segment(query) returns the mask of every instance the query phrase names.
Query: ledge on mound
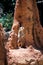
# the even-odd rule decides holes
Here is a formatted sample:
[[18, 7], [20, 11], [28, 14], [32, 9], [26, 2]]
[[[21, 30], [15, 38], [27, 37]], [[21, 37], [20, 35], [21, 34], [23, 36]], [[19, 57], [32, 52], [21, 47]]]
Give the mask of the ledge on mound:
[[29, 48], [24, 48], [14, 49], [10, 49], [8, 53], [7, 52], [7, 57], [8, 65], [43, 65], [43, 53], [41, 51], [37, 50], [31, 46], [27, 47]]

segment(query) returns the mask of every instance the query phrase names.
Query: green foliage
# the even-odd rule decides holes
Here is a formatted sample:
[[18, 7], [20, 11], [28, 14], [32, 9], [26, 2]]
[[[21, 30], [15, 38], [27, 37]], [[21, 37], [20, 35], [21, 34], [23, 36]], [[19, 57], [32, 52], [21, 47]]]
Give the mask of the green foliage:
[[[0, 18], [0, 23], [2, 23], [3, 26], [7, 32], [8, 31], [11, 30], [11, 28], [13, 23], [13, 16], [12, 15], [14, 11], [14, 7], [15, 7], [16, 0], [0, 0], [0, 3], [3, 10], [3, 13], [1, 14], [0, 15], [2, 15], [2, 17]], [[6, 13], [5, 15], [4, 13]], [[4, 15], [3, 14], [4, 14]]]
[[8, 12], [6, 16], [5, 14], [1, 19], [0, 17], [0, 23], [2, 23], [3, 27], [7, 28], [6, 29], [6, 31], [12, 30], [11, 29], [13, 22], [13, 18], [12, 13], [9, 14]]

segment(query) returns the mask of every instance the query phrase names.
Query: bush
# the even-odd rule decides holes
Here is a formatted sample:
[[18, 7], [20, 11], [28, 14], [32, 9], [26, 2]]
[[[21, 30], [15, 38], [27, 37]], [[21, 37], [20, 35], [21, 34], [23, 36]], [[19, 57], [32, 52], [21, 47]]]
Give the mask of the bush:
[[2, 23], [3, 27], [7, 28], [4, 30], [8, 31], [12, 29], [11, 28], [13, 23], [13, 18], [12, 13], [7, 13], [7, 15], [4, 14], [2, 17], [1, 19], [0, 17], [0, 23]]

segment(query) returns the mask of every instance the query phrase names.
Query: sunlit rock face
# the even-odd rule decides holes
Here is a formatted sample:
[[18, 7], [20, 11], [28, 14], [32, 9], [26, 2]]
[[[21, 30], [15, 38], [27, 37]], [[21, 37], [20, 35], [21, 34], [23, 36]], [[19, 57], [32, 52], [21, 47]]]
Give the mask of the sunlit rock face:
[[10, 49], [8, 53], [7, 54], [8, 65], [43, 65], [43, 57], [42, 53], [38, 50], [37, 50], [31, 46], [28, 46], [30, 47], [23, 49], [25, 48], [14, 49]]
[[[36, 2], [35, 0], [22, 0], [24, 1], [20, 0], [17, 0], [16, 2], [15, 11], [14, 18], [14, 22], [12, 28], [11, 33], [6, 46], [6, 50], [8, 48], [13, 48], [11, 49], [15, 48], [19, 48], [19, 46], [24, 47], [29, 47], [27, 46], [32, 45], [37, 48], [42, 49], [43, 49], [43, 29], [40, 23], [39, 14], [37, 7]], [[22, 31], [21, 29], [22, 27]]]
[[[42, 54], [43, 50], [43, 29], [40, 23], [39, 14], [37, 7], [36, 2], [35, 0], [17, 0], [16, 3], [15, 9], [14, 20], [10, 35], [8, 39], [8, 41], [5, 46], [6, 50], [10, 52], [7, 52], [7, 57], [8, 65], [43, 65], [43, 52]], [[32, 47], [33, 48], [30, 47], [31, 45]]]

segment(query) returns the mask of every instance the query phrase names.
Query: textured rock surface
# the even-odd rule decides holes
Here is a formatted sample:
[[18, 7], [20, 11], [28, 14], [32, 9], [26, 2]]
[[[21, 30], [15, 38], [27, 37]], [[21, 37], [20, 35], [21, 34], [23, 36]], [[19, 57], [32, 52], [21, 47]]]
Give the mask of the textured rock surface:
[[4, 36], [5, 37], [3, 28], [1, 24], [0, 25], [0, 65], [4, 65], [5, 59], [5, 54], [4, 43], [3, 44], [4, 40]]
[[[10, 35], [7, 43], [5, 46], [6, 50], [10, 51], [8, 52], [7, 53], [7, 57], [8, 65], [43, 65], [43, 52], [42, 54], [43, 50], [43, 29], [40, 23], [38, 9], [37, 8], [36, 1], [34, 0], [17, 0], [16, 3], [15, 12], [14, 17], [14, 21]], [[32, 47], [28, 47], [31, 45], [32, 45]], [[23, 48], [20, 48], [21, 47]], [[19, 48], [21, 49], [18, 49]], [[40, 50], [37, 50], [38, 49]]]
[[8, 40], [6, 47], [6, 49], [9, 48], [7, 49], [12, 48], [17, 48], [21, 46], [22, 47], [26, 47], [30, 45], [32, 45], [37, 48], [42, 49], [43, 49], [43, 29], [40, 23], [39, 18], [39, 13], [37, 8], [36, 1], [34, 0], [17, 0], [16, 2], [15, 11], [14, 18], [14, 22], [12, 28], [12, 30], [10, 31], [12, 31]]
[[13, 49], [13, 51], [11, 48], [7, 54], [8, 65], [43, 65], [43, 57], [42, 53], [38, 50], [37, 50], [31, 46], [29, 46], [29, 47], [25, 49], [23, 48], [17, 49]]

